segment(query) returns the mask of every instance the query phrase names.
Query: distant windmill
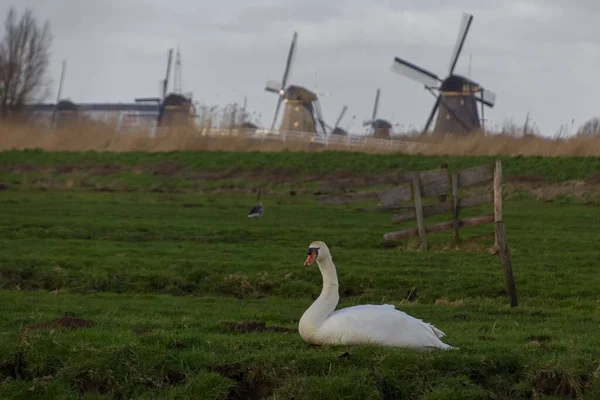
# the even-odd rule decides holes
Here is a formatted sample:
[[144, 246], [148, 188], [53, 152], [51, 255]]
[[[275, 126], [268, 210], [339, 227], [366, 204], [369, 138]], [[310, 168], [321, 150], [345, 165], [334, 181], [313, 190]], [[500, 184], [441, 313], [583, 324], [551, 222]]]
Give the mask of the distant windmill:
[[165, 77], [161, 82], [161, 97], [138, 98], [135, 99], [136, 102], [155, 102], [161, 104], [157, 122], [160, 125], [187, 124], [194, 120], [192, 115], [193, 105], [191, 93], [185, 95], [181, 93], [181, 61], [179, 49], [177, 49], [177, 55], [175, 77], [175, 93], [168, 94], [168, 86], [171, 73], [171, 68], [173, 61], [173, 48], [168, 49], [167, 67]]
[[378, 87], [376, 94], [372, 116], [370, 120], [363, 122], [363, 126], [371, 126], [371, 133], [373, 137], [389, 139], [392, 126], [393, 125], [386, 120], [382, 119], [377, 119], [377, 115], [379, 103], [380, 95], [380, 90]]
[[284, 115], [280, 126], [280, 130], [287, 130], [327, 134], [326, 127], [323, 118], [319, 100], [316, 93], [304, 87], [295, 85], [287, 85], [295, 52], [298, 34], [294, 32], [288, 55], [283, 77], [281, 82], [270, 80], [268, 81], [264, 90], [278, 94], [278, 100], [271, 128], [274, 131], [282, 101], [285, 102]]
[[343, 129], [339, 127], [339, 125], [348, 107], [347, 105], [344, 105], [340, 114], [333, 128], [331, 129], [330, 134], [334, 135], [338, 135], [347, 136], [348, 133]]
[[[422, 132], [427, 132], [440, 105], [443, 106], [439, 109], [433, 133], [468, 133], [482, 129], [477, 107], [477, 101], [481, 102], [481, 112], [483, 117], [484, 105], [493, 107], [496, 99], [496, 94], [484, 88], [477, 83], [463, 76], [453, 73], [464, 44], [473, 19], [473, 14], [463, 13], [462, 19], [454, 49], [450, 61], [448, 76], [442, 80], [437, 75], [398, 57], [395, 57], [391, 70], [424, 84], [426, 89], [436, 96], [436, 100]], [[434, 94], [434, 90], [438, 90], [438, 94]]]
[[294, 131], [318, 133], [322, 135], [327, 135], [327, 129], [323, 118], [319, 100], [315, 93], [303, 87], [294, 85], [291, 85], [286, 88], [282, 97], [285, 103], [284, 112], [280, 127], [281, 131]]

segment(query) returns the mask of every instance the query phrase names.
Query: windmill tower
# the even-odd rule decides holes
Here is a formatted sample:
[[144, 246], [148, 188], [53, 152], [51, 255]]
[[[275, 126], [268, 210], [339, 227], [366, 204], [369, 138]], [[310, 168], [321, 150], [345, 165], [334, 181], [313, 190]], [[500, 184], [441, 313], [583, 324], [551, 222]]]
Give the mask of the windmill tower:
[[314, 116], [315, 111], [313, 105], [317, 98], [315, 93], [299, 86], [291, 85], [285, 91], [283, 96], [285, 104], [284, 107], [284, 113], [280, 128], [281, 130], [309, 132], [316, 132], [316, 122]]
[[[493, 107], [496, 99], [496, 94], [484, 88], [479, 84], [466, 77], [454, 73], [455, 68], [466, 39], [467, 34], [473, 21], [473, 15], [467, 13], [463, 14], [456, 42], [450, 61], [448, 74], [446, 78], [442, 79], [435, 74], [426, 70], [399, 57], [395, 57], [392, 66], [392, 71], [399, 73], [425, 85], [425, 88], [435, 96], [436, 100], [424, 127], [423, 133], [427, 132], [437, 112], [437, 116], [433, 134], [451, 133], [458, 134], [467, 134], [481, 129], [481, 123], [477, 106], [479, 101], [481, 105], [481, 113], [484, 114], [484, 106]], [[436, 96], [435, 90], [439, 91]]]
[[377, 118], [377, 114], [378, 110], [380, 95], [380, 90], [378, 87], [376, 94], [372, 116], [370, 120], [363, 122], [363, 126], [371, 126], [371, 133], [373, 137], [378, 138], [386, 139], [390, 139], [392, 124], [386, 120]]
[[274, 131], [282, 101], [285, 103], [284, 110], [284, 115], [281, 122], [280, 130], [287, 130], [309, 132], [327, 134], [318, 97], [316, 93], [304, 87], [296, 85], [287, 85], [289, 79], [292, 63], [295, 55], [298, 33], [294, 32], [288, 55], [283, 77], [281, 82], [271, 80], [267, 81], [265, 90], [274, 93], [278, 94], [278, 100], [271, 128]]

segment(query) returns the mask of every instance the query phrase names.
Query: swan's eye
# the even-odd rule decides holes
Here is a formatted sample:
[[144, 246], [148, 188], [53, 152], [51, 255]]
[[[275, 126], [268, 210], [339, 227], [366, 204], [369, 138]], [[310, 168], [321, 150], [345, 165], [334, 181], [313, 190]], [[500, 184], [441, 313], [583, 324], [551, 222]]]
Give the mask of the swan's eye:
[[311, 254], [315, 253], [315, 255], [318, 255], [318, 252], [319, 248], [314, 248], [315, 247], [311, 248], [308, 248], [307, 253], [307, 255], [311, 255]]

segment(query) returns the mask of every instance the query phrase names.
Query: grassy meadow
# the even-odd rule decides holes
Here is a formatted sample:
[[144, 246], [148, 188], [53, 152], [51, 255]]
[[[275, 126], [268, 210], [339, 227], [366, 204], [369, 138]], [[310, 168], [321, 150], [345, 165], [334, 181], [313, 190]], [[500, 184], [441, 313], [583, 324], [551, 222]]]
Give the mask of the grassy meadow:
[[[391, 244], [382, 240], [383, 233], [412, 225], [392, 225], [390, 213], [357, 210], [352, 206], [319, 204], [313, 194], [341, 183], [366, 189], [389, 183], [402, 172], [437, 168], [444, 161], [452, 171], [490, 162], [494, 157], [380, 155], [343, 152], [120, 152], [46, 152], [38, 150], [0, 152], [0, 399], [412, 399], [435, 400], [466, 399], [600, 399], [600, 275], [598, 271], [598, 239], [600, 235], [600, 157], [502, 157], [507, 189], [504, 214], [520, 306], [509, 308], [499, 258], [486, 251], [493, 245], [492, 224], [462, 230], [464, 242], [458, 249], [451, 246], [451, 232], [431, 234], [432, 251], [415, 251], [415, 238]], [[322, 281], [317, 267], [303, 267], [306, 247], [313, 240], [324, 240], [331, 249], [340, 279], [340, 307], [368, 303], [392, 303], [402, 310], [435, 325], [446, 333], [444, 341], [460, 350], [426, 352], [370, 346], [314, 347], [303, 342], [297, 331], [298, 320], [319, 293]], [[245, 218], [260, 187], [266, 215], [259, 221]], [[490, 205], [466, 211], [467, 216], [491, 212]], [[431, 223], [450, 219], [448, 215], [426, 219]]]

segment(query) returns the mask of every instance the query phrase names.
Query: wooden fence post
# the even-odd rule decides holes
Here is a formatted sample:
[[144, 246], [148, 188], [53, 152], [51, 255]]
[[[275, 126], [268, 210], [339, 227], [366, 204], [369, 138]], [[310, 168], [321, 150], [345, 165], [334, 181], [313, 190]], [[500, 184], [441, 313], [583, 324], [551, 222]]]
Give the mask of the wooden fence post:
[[[445, 194], [439, 196], [439, 201], [442, 202], [446, 202], [447, 199], [447, 195]], [[448, 167], [448, 164], [446, 163], [442, 163], [439, 168], [447, 171]]]
[[452, 173], [451, 176], [452, 194], [452, 198], [453, 230], [454, 230], [453, 237], [453, 246], [457, 246], [460, 242], [459, 230], [460, 226], [459, 211], [458, 183], [458, 173]]
[[425, 227], [424, 220], [420, 180], [417, 174], [412, 180], [413, 196], [418, 232], [420, 240], [420, 246], [422, 250], [427, 250], [427, 240]]
[[510, 253], [503, 221], [503, 209], [502, 186], [502, 165], [500, 160], [497, 160], [495, 165], [494, 174], [494, 216], [495, 236], [498, 250], [503, 267], [507, 292], [510, 299], [510, 307], [517, 307], [518, 305], [516, 290], [512, 269]]

